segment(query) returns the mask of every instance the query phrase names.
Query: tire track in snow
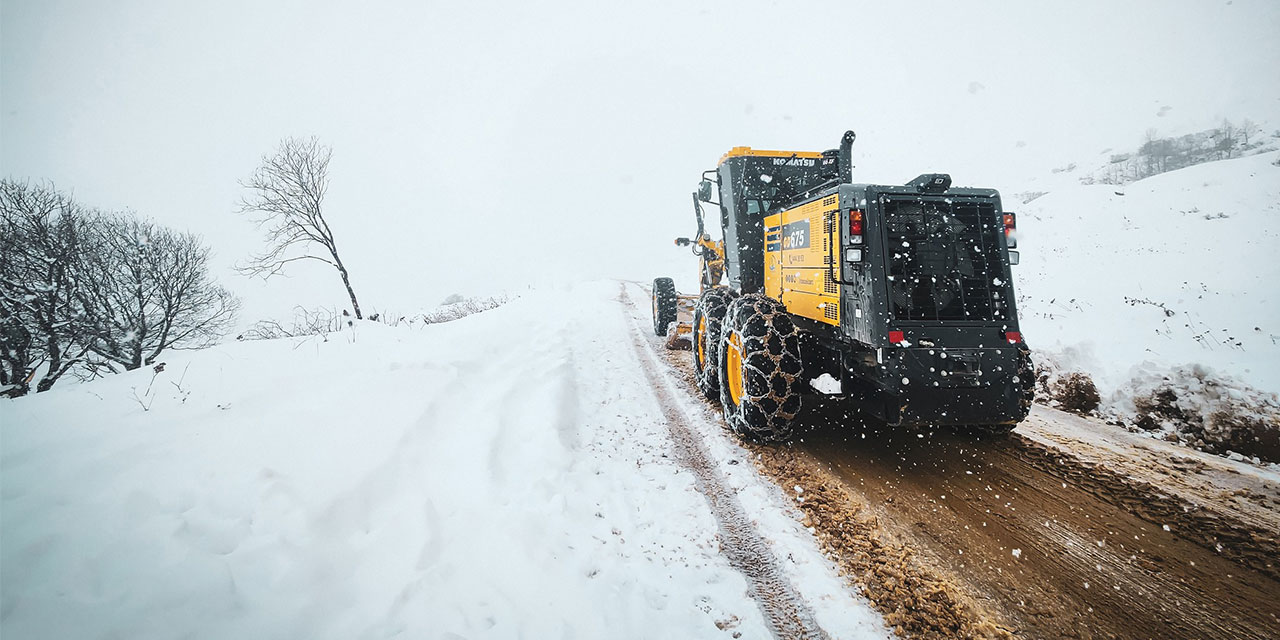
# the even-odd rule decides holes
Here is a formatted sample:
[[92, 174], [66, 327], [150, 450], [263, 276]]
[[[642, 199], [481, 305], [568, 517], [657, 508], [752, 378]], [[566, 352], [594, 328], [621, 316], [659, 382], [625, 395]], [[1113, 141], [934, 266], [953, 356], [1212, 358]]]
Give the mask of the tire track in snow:
[[[802, 638], [825, 639], [830, 638], [817, 623], [811, 611], [782, 571], [779, 564], [733, 491], [728, 488], [700, 439], [686, 424], [689, 419], [673, 396], [666, 378], [661, 372], [649, 347], [640, 339], [641, 333], [634, 312], [627, 315], [635, 330], [631, 333], [632, 345], [666, 422], [677, 462], [694, 474], [696, 487], [706, 500], [716, 520], [722, 542], [721, 548], [733, 567], [747, 578], [752, 597], [758, 603], [774, 637], [782, 639]], [[619, 302], [627, 309], [635, 312], [636, 306], [626, 294], [626, 283], [620, 283]]]

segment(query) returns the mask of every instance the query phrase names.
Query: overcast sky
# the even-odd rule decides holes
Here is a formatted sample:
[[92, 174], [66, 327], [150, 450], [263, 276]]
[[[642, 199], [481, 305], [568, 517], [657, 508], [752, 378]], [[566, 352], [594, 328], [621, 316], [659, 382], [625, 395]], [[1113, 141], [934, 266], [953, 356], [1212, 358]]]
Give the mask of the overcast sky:
[[284, 136], [316, 136], [334, 148], [328, 214], [364, 307], [398, 312], [433, 305], [450, 292], [481, 293], [585, 276], [694, 276], [692, 257], [670, 245], [672, 237], [693, 234], [690, 196], [700, 174], [732, 146], [818, 150], [834, 147], [845, 128], [858, 131], [856, 180], [899, 183], [925, 171], [949, 171], [958, 184], [1016, 191], [1050, 168], [1097, 157], [1104, 148], [1136, 147], [1147, 128], [1182, 134], [1243, 117], [1280, 127], [1280, 3], [1273, 0], [1029, 3], [585, 2], [581, 3], [383, 2], [64, 2], [0, 1], [0, 175], [50, 181], [94, 206], [135, 211], [169, 225], [203, 234], [217, 252], [217, 276], [246, 298], [245, 321], [287, 312], [294, 304], [343, 304], [340, 281], [318, 263], [297, 265], [289, 279], [268, 286], [243, 279], [228, 267], [261, 245], [253, 227], [235, 212], [241, 181]]

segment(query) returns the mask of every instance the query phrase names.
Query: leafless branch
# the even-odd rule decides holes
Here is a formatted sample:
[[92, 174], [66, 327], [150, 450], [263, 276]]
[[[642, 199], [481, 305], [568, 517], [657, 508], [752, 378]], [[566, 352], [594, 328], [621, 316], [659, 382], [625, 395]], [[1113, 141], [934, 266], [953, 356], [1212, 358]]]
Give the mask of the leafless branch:
[[[243, 274], [268, 279], [282, 273], [287, 264], [304, 260], [316, 260], [326, 263], [338, 271], [357, 319], [363, 317], [346, 268], [339, 255], [333, 233], [325, 217], [322, 206], [328, 187], [328, 167], [333, 151], [313, 137], [307, 139], [285, 138], [274, 153], [263, 158], [261, 166], [242, 184], [250, 193], [241, 200], [240, 208], [265, 234], [266, 248], [236, 268]], [[328, 258], [311, 255], [312, 245], [319, 245]]]
[[196, 236], [178, 232], [128, 214], [101, 216], [86, 255], [86, 284], [79, 294], [91, 329], [89, 345], [96, 356], [125, 370], [153, 364], [165, 349], [198, 348], [211, 345], [229, 329], [239, 308], [239, 300], [208, 277], [209, 250]]
[[0, 182], [0, 385], [6, 388], [9, 395], [25, 395], [38, 369], [45, 371], [36, 384], [36, 391], [48, 390], [63, 375], [76, 366], [85, 353], [80, 336], [83, 329], [75, 296], [80, 285], [77, 273], [83, 237], [90, 215], [68, 196], [49, 185], [35, 185], [3, 178]]

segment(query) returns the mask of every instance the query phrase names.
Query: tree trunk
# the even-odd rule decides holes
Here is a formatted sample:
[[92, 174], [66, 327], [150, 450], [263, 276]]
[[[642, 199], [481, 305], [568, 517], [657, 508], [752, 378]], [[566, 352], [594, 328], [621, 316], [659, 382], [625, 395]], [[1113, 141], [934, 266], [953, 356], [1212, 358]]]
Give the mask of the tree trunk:
[[340, 273], [342, 280], [351, 300], [354, 314], [357, 319], [362, 319], [362, 314], [356, 296], [350, 283], [348, 273], [341, 261], [337, 259], [336, 251], [332, 251], [336, 262], [336, 266]]
[[61, 357], [62, 355], [55, 337], [51, 336], [48, 338], [46, 347], [48, 351], [50, 364], [47, 372], [36, 385], [36, 392], [39, 393], [49, 390], [55, 383], [62, 365]]

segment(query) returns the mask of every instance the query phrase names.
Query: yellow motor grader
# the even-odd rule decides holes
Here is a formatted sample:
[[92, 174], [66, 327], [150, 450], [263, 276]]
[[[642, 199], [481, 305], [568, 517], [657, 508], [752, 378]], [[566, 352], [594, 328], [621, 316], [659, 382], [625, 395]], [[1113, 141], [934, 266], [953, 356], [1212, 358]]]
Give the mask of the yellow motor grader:
[[[862, 412], [895, 426], [954, 425], [997, 434], [1006, 433], [1027, 415], [1034, 391], [1030, 355], [1018, 326], [1011, 272], [1017, 263], [1015, 214], [1003, 210], [997, 190], [953, 187], [947, 174], [924, 174], [903, 185], [854, 184], [850, 151], [856, 136], [850, 130], [837, 149], [819, 152], [759, 150], [737, 146], [723, 156], [715, 170], [706, 171], [694, 197], [698, 236], [676, 239], [676, 245], [692, 246], [701, 263], [700, 295], [678, 295], [671, 278], [657, 278], [653, 288], [654, 329], [674, 348], [691, 346], [698, 388], [711, 400], [721, 402], [729, 427], [749, 438], [773, 441], [791, 438], [802, 403], [818, 393], [843, 396]], [[703, 202], [719, 207], [723, 240], [715, 241], [704, 231]]]

